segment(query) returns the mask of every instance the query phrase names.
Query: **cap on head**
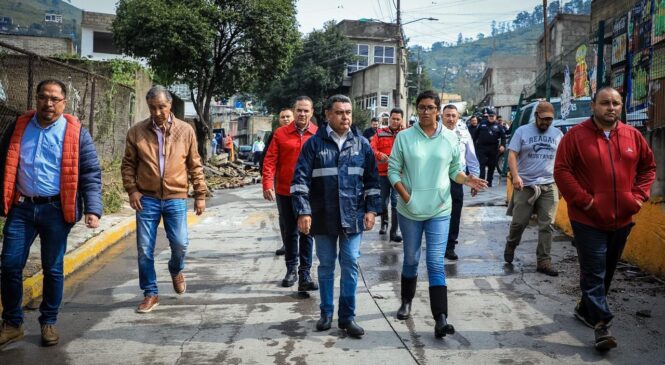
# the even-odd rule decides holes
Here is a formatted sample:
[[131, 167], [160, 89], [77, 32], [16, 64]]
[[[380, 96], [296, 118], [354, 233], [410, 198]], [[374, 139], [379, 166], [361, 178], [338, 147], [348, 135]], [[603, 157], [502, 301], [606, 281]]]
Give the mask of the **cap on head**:
[[536, 108], [536, 112], [539, 118], [553, 118], [554, 120], [554, 108], [552, 104], [546, 101], [543, 101], [539, 102]]

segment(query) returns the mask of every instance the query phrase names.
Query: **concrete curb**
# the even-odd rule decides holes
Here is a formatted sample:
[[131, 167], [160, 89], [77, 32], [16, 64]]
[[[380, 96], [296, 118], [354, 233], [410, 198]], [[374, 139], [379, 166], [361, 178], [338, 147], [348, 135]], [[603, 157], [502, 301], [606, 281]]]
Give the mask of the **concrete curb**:
[[[88, 240], [79, 247], [65, 255], [63, 269], [66, 282], [67, 277], [89, 263], [109, 248], [132, 233], [136, 230], [136, 219], [133, 215]], [[41, 271], [23, 280], [23, 304], [24, 306], [43, 295], [43, 272]], [[193, 225], [199, 222], [201, 218], [193, 213], [188, 212], [187, 220], [189, 226]]]

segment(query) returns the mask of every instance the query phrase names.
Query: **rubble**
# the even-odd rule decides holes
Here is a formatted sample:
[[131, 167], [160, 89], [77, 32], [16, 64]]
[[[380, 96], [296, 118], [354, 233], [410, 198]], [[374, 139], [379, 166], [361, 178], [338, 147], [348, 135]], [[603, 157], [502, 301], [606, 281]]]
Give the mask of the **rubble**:
[[204, 171], [206, 178], [206, 182], [210, 191], [218, 189], [224, 189], [241, 187], [247, 185], [257, 183], [261, 181], [261, 176], [258, 167], [250, 165], [246, 165], [241, 162], [229, 162], [227, 156], [215, 156], [209, 160], [208, 165], [204, 165]]

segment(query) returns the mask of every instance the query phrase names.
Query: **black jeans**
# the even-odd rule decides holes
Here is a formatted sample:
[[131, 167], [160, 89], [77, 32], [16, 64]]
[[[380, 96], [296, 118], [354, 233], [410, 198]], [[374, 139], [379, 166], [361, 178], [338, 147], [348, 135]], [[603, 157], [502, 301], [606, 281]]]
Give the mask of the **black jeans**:
[[633, 223], [614, 231], [601, 230], [575, 221], [571, 221], [572, 228], [574, 233], [574, 242], [577, 249], [580, 266], [580, 286], [582, 293], [582, 304], [587, 313], [592, 324], [602, 321], [609, 324], [613, 317], [608, 305], [607, 297], [612, 279], [619, 259], [623, 251], [628, 236], [634, 224]]
[[448, 241], [447, 250], [454, 250], [457, 243], [459, 233], [459, 229], [463, 204], [464, 191], [463, 190], [463, 185], [457, 183], [451, 179], [450, 182], [451, 183], [450, 190], [452, 201], [452, 208], [451, 215], [450, 226], [448, 234]]
[[282, 238], [285, 248], [285, 260], [287, 269], [298, 267], [298, 274], [309, 273], [312, 265], [313, 239], [311, 235], [304, 235], [298, 231], [297, 222], [297, 218], [294, 214], [291, 197], [277, 194], [276, 195], [279, 216], [280, 228], [282, 231]]
[[[492, 186], [492, 182], [495, 168], [497, 163], [498, 151], [496, 146], [479, 146], [476, 151], [480, 167], [480, 178], [488, 180], [488, 185]], [[485, 172], [487, 167], [487, 173]]]

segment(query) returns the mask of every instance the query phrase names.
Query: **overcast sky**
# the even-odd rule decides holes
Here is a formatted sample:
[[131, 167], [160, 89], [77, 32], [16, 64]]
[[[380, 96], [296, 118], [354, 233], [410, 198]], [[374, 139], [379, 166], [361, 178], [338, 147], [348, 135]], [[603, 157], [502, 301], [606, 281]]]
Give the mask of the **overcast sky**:
[[[412, 20], [425, 17], [438, 18], [437, 22], [424, 20], [404, 26], [405, 36], [409, 38], [411, 45], [418, 44], [429, 48], [432, 43], [440, 41], [454, 42], [461, 31], [465, 37], [475, 37], [479, 32], [488, 35], [491, 31], [490, 25], [492, 20], [499, 22], [513, 20], [518, 12], [524, 10], [531, 12], [536, 5], [542, 4], [542, 0], [401, 0], [402, 22], [407, 23]], [[321, 28], [324, 22], [333, 19], [337, 21], [344, 19], [372, 18], [388, 22], [395, 21], [395, 9], [394, 0], [299, 0], [297, 17], [300, 27], [300, 31], [305, 33]], [[88, 11], [115, 13], [115, 0], [71, 0], [71, 4]]]

